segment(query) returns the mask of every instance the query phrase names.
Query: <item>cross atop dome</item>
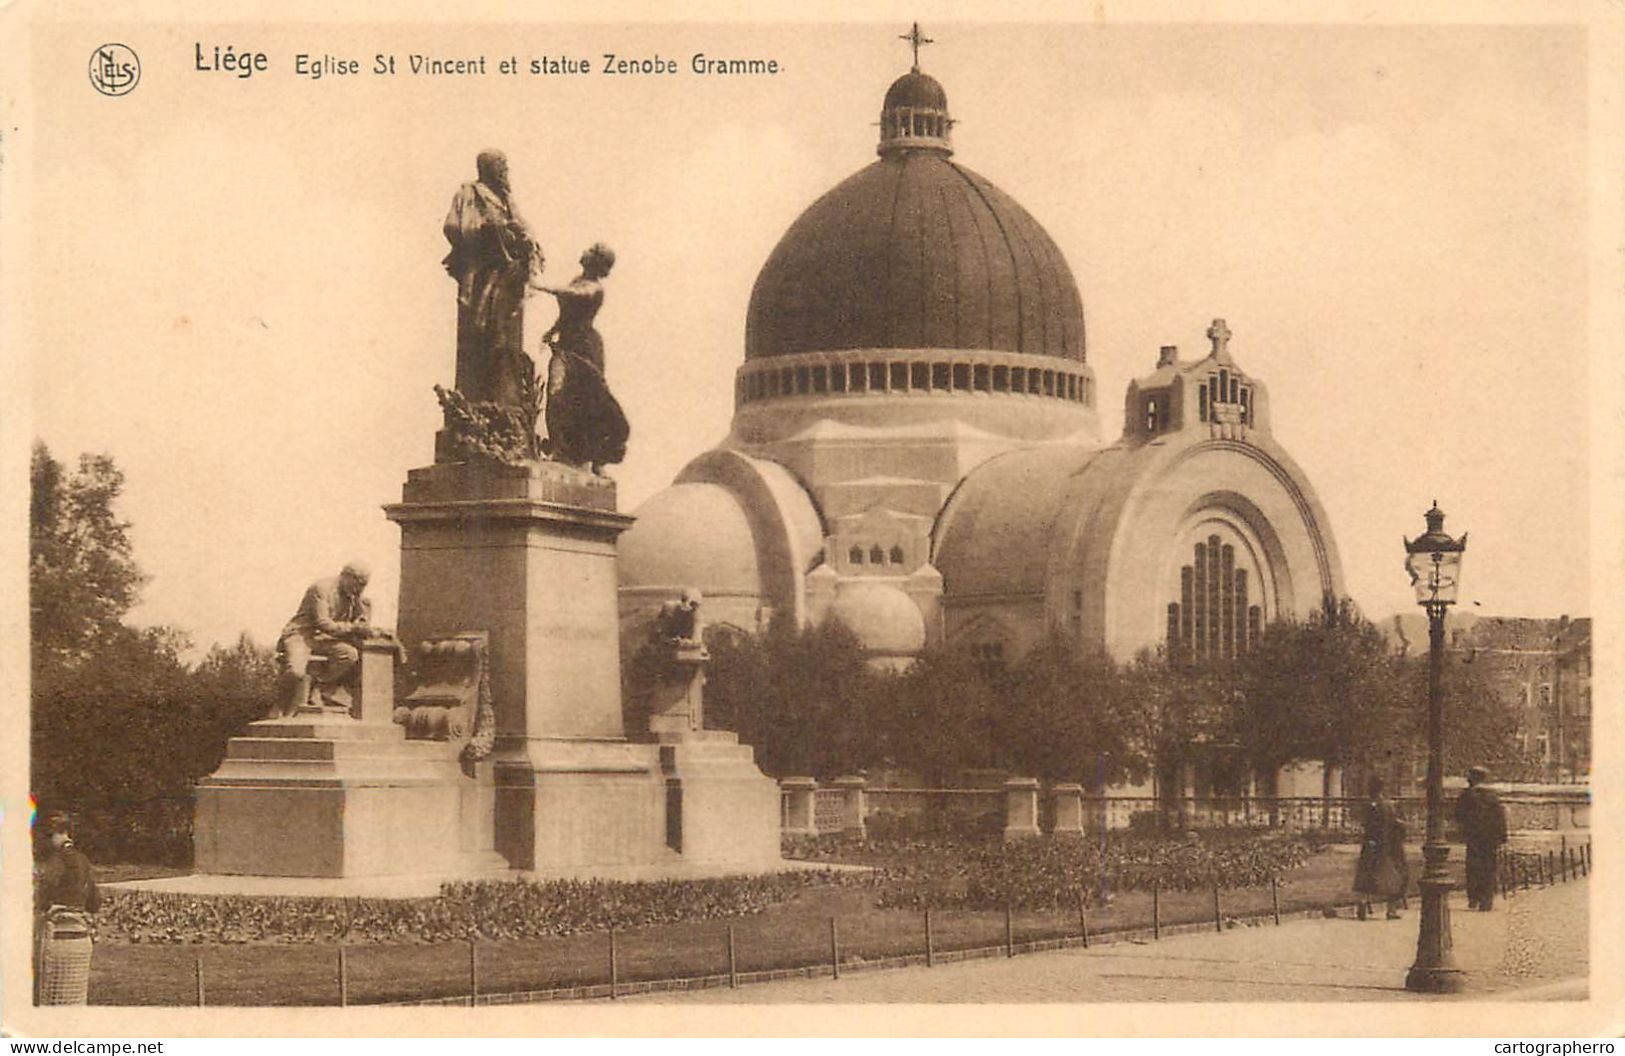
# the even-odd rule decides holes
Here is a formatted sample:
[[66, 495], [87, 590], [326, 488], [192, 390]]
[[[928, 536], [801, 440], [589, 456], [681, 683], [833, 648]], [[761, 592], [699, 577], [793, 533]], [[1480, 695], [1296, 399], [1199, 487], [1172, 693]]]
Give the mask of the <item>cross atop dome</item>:
[[934, 39], [922, 36], [919, 24], [915, 21], [910, 32], [899, 36], [899, 39], [910, 42], [913, 54], [913, 60], [911, 69], [915, 72], [919, 72], [919, 50], [921, 46], [934, 43]]
[[1205, 334], [1212, 344], [1212, 356], [1222, 358], [1228, 355], [1228, 342], [1233, 334], [1223, 318], [1215, 318]]

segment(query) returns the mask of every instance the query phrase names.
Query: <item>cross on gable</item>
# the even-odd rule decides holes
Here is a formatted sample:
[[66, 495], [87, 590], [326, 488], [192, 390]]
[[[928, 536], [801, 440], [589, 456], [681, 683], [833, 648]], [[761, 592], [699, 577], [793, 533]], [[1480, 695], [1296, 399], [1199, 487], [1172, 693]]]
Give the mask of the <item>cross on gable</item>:
[[913, 69], [919, 71], [919, 50], [922, 45], [934, 43], [933, 39], [921, 36], [920, 26], [916, 21], [912, 26], [910, 33], [900, 35], [898, 39], [902, 39], [911, 43], [913, 55]]
[[1223, 318], [1214, 319], [1206, 334], [1212, 343], [1212, 355], [1221, 356], [1227, 354], [1227, 345], [1232, 333]]

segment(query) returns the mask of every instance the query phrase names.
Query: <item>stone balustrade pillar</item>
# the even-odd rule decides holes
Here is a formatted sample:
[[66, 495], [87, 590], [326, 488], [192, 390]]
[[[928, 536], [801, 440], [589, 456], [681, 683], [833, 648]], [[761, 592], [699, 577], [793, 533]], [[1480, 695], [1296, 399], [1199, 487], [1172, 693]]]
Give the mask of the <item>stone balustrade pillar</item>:
[[1036, 778], [1013, 777], [1005, 782], [1006, 810], [1004, 837], [1007, 840], [1041, 835], [1038, 824], [1038, 794], [1040, 785]]
[[815, 813], [815, 796], [817, 784], [813, 777], [793, 776], [780, 781], [781, 790], [786, 793], [787, 805], [783, 834], [787, 836], [802, 837], [815, 837], [817, 833]]
[[865, 795], [866, 781], [860, 776], [843, 776], [832, 782], [833, 786], [842, 792], [841, 813], [841, 832], [848, 834], [855, 834], [861, 837], [866, 834], [865, 813]]
[[1083, 790], [1081, 785], [1074, 783], [1062, 783], [1053, 786], [1050, 793], [1053, 809], [1053, 833], [1057, 835], [1068, 834], [1081, 836], [1085, 831], [1082, 796]]

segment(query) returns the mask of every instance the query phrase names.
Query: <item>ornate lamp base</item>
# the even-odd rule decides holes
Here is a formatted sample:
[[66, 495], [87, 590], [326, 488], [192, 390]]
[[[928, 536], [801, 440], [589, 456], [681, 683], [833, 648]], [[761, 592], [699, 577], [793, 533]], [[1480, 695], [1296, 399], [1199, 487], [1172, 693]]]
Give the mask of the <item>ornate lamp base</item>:
[[1406, 990], [1423, 993], [1460, 993], [1466, 988], [1466, 976], [1453, 959], [1448, 896], [1454, 885], [1444, 870], [1449, 846], [1442, 844], [1426, 844], [1423, 848], [1425, 871], [1419, 882], [1422, 904], [1416, 960], [1406, 976]]

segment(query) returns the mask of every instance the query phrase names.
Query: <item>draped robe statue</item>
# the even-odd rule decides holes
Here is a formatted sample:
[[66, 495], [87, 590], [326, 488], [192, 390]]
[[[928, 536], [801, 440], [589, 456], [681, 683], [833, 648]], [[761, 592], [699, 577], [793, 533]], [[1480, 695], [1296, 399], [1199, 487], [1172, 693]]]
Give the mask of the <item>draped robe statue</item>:
[[523, 305], [527, 283], [542, 270], [543, 254], [510, 196], [506, 158], [494, 149], [477, 156], [478, 180], [462, 185], [453, 200], [443, 228], [451, 249], [442, 263], [458, 285], [458, 315], [455, 387], [467, 400], [517, 408], [522, 405], [522, 387], [530, 379], [534, 366], [523, 348]]

